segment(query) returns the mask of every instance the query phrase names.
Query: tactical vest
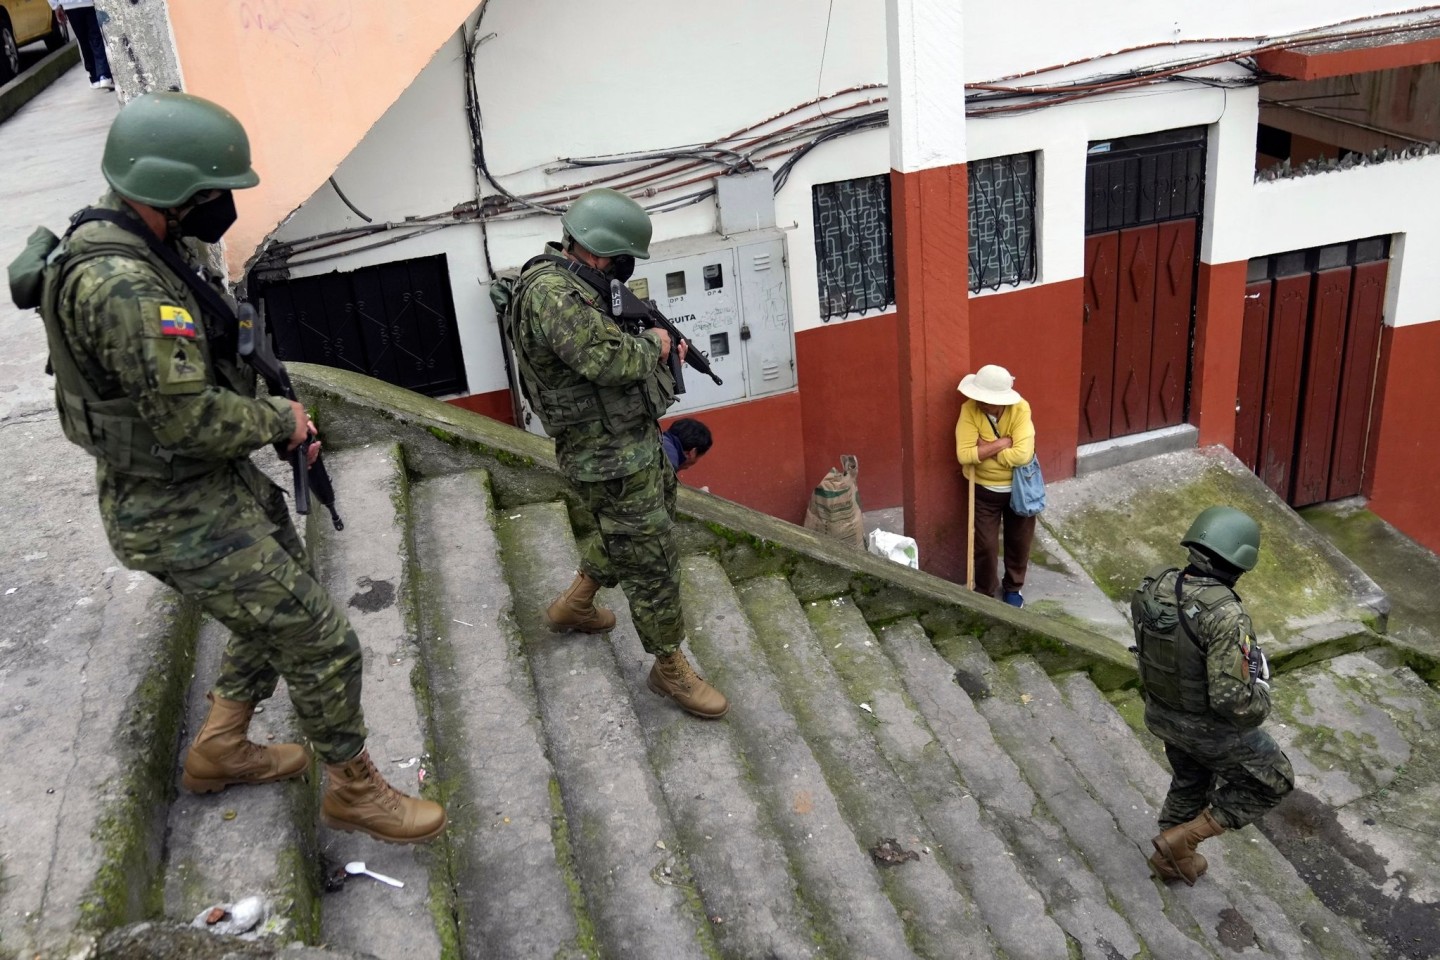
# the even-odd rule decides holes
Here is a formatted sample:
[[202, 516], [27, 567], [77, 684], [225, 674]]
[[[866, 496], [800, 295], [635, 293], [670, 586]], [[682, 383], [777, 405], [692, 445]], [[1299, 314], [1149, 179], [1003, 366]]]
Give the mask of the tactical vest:
[[170, 484], [187, 481], [225, 467], [225, 462], [186, 457], [162, 446], [129, 397], [102, 397], [84, 375], [59, 322], [60, 299], [66, 281], [77, 267], [100, 256], [120, 256], [154, 265], [144, 247], [122, 236], [114, 240], [88, 240], [79, 251], [70, 251], [72, 230], [48, 255], [44, 269], [40, 308], [48, 344], [60, 422], [66, 437], [120, 473]]
[[[1239, 601], [1234, 592], [1223, 584], [1212, 584], [1197, 590], [1183, 591], [1180, 571], [1174, 567], [1152, 571], [1132, 596], [1132, 609], [1137, 639], [1139, 672], [1146, 697], [1172, 710], [1200, 714], [1209, 712], [1207, 656], [1191, 624], [1228, 603]], [[1176, 575], [1166, 583], [1166, 576]]]
[[657, 364], [653, 373], [640, 382], [618, 385], [601, 385], [577, 377], [573, 383], [552, 385], [544, 382], [526, 351], [524, 338], [516, 335], [515, 313], [537, 279], [545, 274], [558, 272], [549, 257], [535, 257], [526, 263], [518, 279], [494, 282], [491, 293], [503, 330], [513, 349], [522, 392], [541, 420], [547, 434], [554, 438], [567, 428], [598, 421], [613, 435], [620, 435], [659, 420], [674, 401], [673, 383], [666, 389], [669, 373]]

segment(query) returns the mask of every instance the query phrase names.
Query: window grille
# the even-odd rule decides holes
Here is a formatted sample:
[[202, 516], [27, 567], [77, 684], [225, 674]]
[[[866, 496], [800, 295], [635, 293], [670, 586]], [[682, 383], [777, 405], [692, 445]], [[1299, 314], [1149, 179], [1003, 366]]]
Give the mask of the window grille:
[[1034, 280], [1036, 276], [1035, 209], [1035, 153], [1025, 153], [974, 161], [967, 164], [969, 207], [969, 288], [971, 292]]
[[890, 200], [890, 184], [888, 174], [817, 185], [812, 189], [820, 314], [823, 320], [887, 308], [895, 301]]

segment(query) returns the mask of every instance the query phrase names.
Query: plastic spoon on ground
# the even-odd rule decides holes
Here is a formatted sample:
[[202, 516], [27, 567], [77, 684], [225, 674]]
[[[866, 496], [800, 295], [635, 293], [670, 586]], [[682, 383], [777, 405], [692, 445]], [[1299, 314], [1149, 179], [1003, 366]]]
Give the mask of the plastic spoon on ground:
[[352, 861], [345, 865], [346, 873], [352, 875], [358, 875], [362, 874], [394, 887], [401, 888], [406, 884], [402, 881], [368, 870], [365, 863], [361, 861]]

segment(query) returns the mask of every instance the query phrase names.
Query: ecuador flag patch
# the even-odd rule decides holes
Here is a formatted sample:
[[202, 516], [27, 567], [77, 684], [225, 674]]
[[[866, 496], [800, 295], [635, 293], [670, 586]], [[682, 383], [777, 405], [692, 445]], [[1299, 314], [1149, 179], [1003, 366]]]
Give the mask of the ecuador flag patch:
[[162, 335], [194, 339], [197, 335], [195, 323], [187, 310], [179, 306], [167, 305], [161, 305], [159, 309]]

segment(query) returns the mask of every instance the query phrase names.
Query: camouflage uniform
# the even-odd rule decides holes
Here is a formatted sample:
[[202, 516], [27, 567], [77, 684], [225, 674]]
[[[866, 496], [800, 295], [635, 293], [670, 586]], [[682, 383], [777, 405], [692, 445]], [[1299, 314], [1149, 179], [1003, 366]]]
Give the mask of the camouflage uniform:
[[[1175, 581], [1180, 572], [1173, 568], [1151, 571], [1132, 599], [1132, 610], [1145, 687], [1146, 727], [1163, 741], [1174, 775], [1158, 820], [1162, 830], [1192, 821], [1209, 805], [1216, 821], [1231, 830], [1255, 821], [1275, 805], [1293, 788], [1294, 776], [1289, 760], [1273, 739], [1259, 727], [1270, 711], [1269, 689], [1251, 679], [1247, 653], [1256, 643], [1253, 626], [1237, 594], [1192, 554], [1192, 565], [1186, 569], [1178, 609], [1175, 603]], [[1177, 610], [1188, 619], [1199, 643], [1192, 641], [1174, 615]], [[1146, 665], [1163, 662], [1163, 669]]]
[[[662, 452], [657, 420], [674, 400], [673, 383], [660, 361], [660, 340], [652, 334], [633, 336], [621, 329], [605, 311], [600, 295], [578, 278], [543, 261], [525, 272], [517, 289], [510, 331], [526, 392], [556, 446], [558, 464], [587, 509], [594, 515], [601, 537], [584, 548], [580, 571], [605, 587], [621, 586], [628, 598], [634, 623], [645, 650], [655, 656], [675, 652], [683, 639], [678, 572], [678, 552], [674, 534], [676, 479]], [[547, 252], [558, 253], [558, 245], [550, 244]]]
[[[61, 281], [60, 289], [48, 291], [44, 316], [57, 376], [57, 401], [66, 435], [96, 456], [100, 512], [112, 549], [127, 567], [147, 571], [194, 601], [232, 631], [214, 692], [225, 699], [252, 703], [268, 698], [283, 675], [303, 731], [326, 763], [347, 762], [363, 748], [366, 732], [360, 703], [361, 657], [357, 636], [316, 579], [281, 492], [249, 459], [250, 451], [289, 439], [295, 426], [293, 410], [284, 398], [254, 399], [254, 378], [237, 365], [233, 337], [220, 318], [204, 315], [192, 291], [150, 252], [142, 240], [112, 223], [90, 222], [75, 229], [58, 253], [46, 285]], [[128, 213], [129, 209], [113, 191], [97, 206]], [[87, 390], [100, 401], [78, 399]]]

